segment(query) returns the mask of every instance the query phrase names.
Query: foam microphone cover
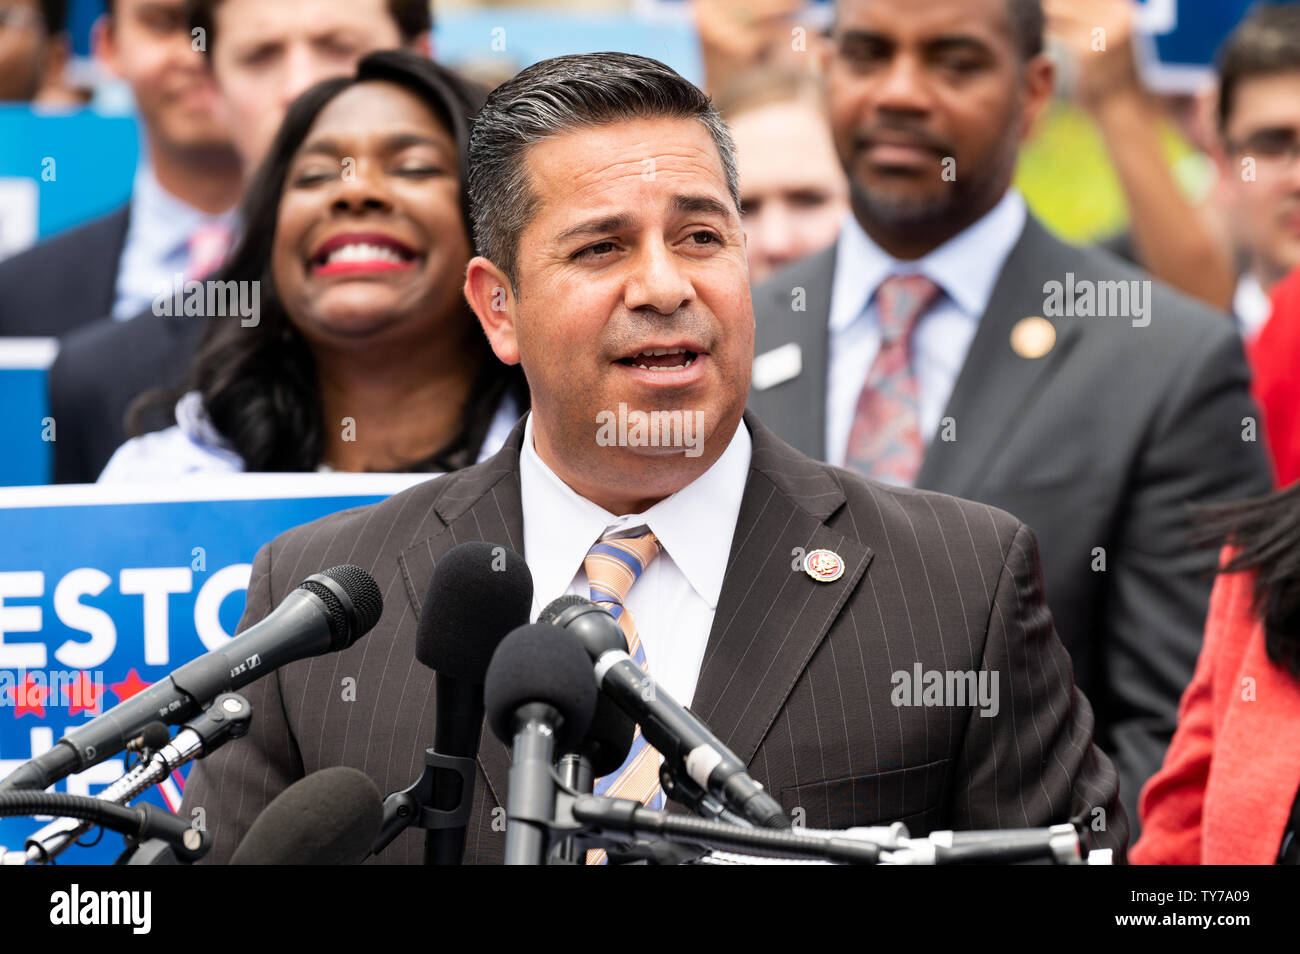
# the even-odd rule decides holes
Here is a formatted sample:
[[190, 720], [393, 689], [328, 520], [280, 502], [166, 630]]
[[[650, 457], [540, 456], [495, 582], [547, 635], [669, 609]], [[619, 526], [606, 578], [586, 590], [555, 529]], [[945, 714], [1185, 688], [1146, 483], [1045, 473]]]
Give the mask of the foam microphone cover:
[[533, 586], [531, 574], [522, 556], [510, 549], [496, 544], [475, 541], [457, 545], [437, 563], [427, 587], [417, 626], [416, 657], [421, 663], [439, 673], [475, 685], [482, 685], [495, 649], [509, 632], [528, 623], [532, 608]]
[[377, 788], [368, 776], [352, 768], [338, 766], [320, 770], [294, 783], [277, 796], [256, 819], [231, 857], [231, 864], [262, 865], [304, 864], [311, 865], [359, 865], [369, 854], [382, 821], [382, 800]]
[[150, 751], [156, 751], [171, 742], [171, 735], [167, 725], [159, 721], [153, 721], [144, 727], [138, 737], [140, 741], [139, 748]]
[[488, 723], [495, 735], [508, 747], [513, 743], [516, 711], [534, 702], [549, 705], [559, 712], [562, 721], [556, 728], [556, 753], [572, 752], [589, 729], [596, 704], [597, 692], [591, 660], [581, 645], [566, 631], [547, 623], [536, 623], [516, 628], [501, 643], [492, 657], [485, 684], [485, 706]]
[[636, 723], [605, 694], [601, 693], [589, 728], [578, 749], [590, 759], [594, 778], [600, 778], [616, 771], [628, 756], [635, 735]]

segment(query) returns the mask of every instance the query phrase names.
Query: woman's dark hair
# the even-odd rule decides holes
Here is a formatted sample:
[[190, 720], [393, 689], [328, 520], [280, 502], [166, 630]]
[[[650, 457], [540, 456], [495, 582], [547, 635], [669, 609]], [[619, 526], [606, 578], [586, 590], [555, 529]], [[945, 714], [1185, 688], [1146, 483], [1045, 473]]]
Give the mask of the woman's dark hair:
[[1252, 571], [1256, 574], [1254, 585], [1254, 610], [1263, 622], [1267, 655], [1272, 662], [1300, 678], [1300, 482], [1267, 497], [1212, 508], [1208, 511], [1203, 539], [1207, 543], [1227, 544], [1237, 549], [1234, 557], [1220, 569], [1221, 573]]
[[[469, 132], [472, 118], [484, 100], [482, 89], [423, 56], [407, 51], [382, 51], [363, 58], [354, 76], [327, 79], [305, 91], [290, 105], [272, 146], [250, 182], [241, 209], [241, 232], [236, 245], [212, 282], [260, 282], [260, 316], [256, 327], [246, 327], [235, 317], [210, 317], [201, 346], [181, 391], [198, 390], [210, 421], [242, 457], [247, 471], [309, 471], [317, 469], [324, 453], [324, 424], [314, 359], [307, 343], [287, 315], [272, 278], [271, 257], [284, 185], [293, 158], [322, 109], [342, 92], [362, 82], [385, 81], [411, 91], [435, 110], [455, 140], [462, 184], [467, 176]], [[467, 336], [479, 353], [469, 357], [482, 368], [463, 413], [460, 435], [428, 458], [408, 464], [408, 470], [453, 470], [475, 462], [492, 418], [503, 397], [510, 392], [523, 410], [528, 404], [526, 385], [518, 367], [506, 367], [494, 357], [481, 331]], [[136, 402], [129, 416], [133, 432], [160, 402], [174, 402], [179, 392], [150, 392]], [[466, 189], [462, 185], [460, 205], [467, 240], [472, 235]], [[477, 320], [463, 299], [464, 321], [477, 331]]]

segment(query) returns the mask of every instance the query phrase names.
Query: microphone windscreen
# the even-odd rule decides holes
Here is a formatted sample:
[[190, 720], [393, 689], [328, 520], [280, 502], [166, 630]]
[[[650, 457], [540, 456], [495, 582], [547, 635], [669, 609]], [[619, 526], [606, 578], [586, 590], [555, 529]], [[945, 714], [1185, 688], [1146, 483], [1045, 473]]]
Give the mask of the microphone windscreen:
[[616, 771], [627, 758], [633, 742], [636, 725], [635, 721], [613, 702], [608, 695], [600, 693], [591, 724], [581, 744], [581, 749], [590, 759], [594, 778], [600, 778]]
[[382, 800], [377, 788], [368, 776], [352, 768], [338, 766], [320, 770], [299, 780], [279, 794], [255, 820], [231, 857], [230, 864], [269, 865], [296, 864], [321, 865], [359, 865], [369, 854], [382, 821]]
[[592, 663], [584, 648], [567, 632], [549, 624], [536, 623], [517, 628], [503, 640], [491, 660], [485, 684], [485, 707], [488, 724], [500, 740], [509, 747], [513, 743], [515, 714], [521, 707], [534, 703], [546, 704], [558, 711], [562, 720], [556, 731], [556, 753], [571, 752], [587, 731], [596, 705], [597, 692]]
[[532, 607], [533, 587], [531, 574], [523, 557], [509, 548], [479, 541], [459, 544], [438, 561], [428, 584], [417, 625], [416, 657], [422, 664], [442, 674], [472, 685], [482, 685], [494, 651], [509, 632], [528, 623]]
[[550, 602], [541, 612], [538, 618], [538, 622], [555, 623], [558, 616], [565, 610], [573, 606], [594, 605], [591, 601], [577, 594], [559, 596]]
[[142, 744], [141, 747], [150, 751], [156, 751], [171, 742], [171, 735], [167, 726], [160, 721], [153, 721], [145, 726], [139, 735]]
[[[382, 614], [383, 604], [382, 595], [377, 584], [368, 572], [356, 565], [342, 565], [328, 569], [305, 580], [298, 588], [309, 591], [322, 600], [329, 614], [332, 649], [339, 650], [350, 646], [373, 628]], [[350, 605], [346, 604], [330, 586], [320, 581], [317, 577], [323, 577], [340, 588]]]

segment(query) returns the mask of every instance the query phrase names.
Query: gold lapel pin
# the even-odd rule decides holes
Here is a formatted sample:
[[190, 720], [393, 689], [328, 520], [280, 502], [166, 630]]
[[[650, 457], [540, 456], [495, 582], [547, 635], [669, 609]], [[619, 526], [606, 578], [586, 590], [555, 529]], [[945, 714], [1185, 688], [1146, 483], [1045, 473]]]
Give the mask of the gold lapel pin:
[[1020, 358], [1037, 359], [1049, 353], [1056, 343], [1056, 331], [1051, 322], [1041, 316], [1030, 316], [1022, 319], [1013, 327], [1010, 338], [1011, 347]]
[[843, 575], [845, 567], [842, 558], [833, 551], [826, 549], [819, 549], [809, 552], [805, 557], [803, 563], [804, 571], [816, 582], [829, 583], [839, 579]]

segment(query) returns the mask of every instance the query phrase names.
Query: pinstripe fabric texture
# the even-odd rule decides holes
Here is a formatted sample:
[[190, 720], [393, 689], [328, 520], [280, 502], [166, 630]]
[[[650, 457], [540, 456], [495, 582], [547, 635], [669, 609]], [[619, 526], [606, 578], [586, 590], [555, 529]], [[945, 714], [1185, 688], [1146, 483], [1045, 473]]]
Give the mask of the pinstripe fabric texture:
[[[886, 487], [799, 455], [747, 413], [754, 451], [728, 566], [692, 707], [784, 805], [810, 826], [837, 828], [903, 820], [912, 831], [1046, 825], [1082, 815], [1098, 826], [1093, 843], [1123, 852], [1128, 832], [1113, 766], [1092, 743], [1092, 706], [1074, 686], [1069, 657], [1056, 635], [1046, 604], [1033, 534], [1014, 517], [990, 507], [924, 491]], [[523, 550], [518, 467], [522, 421], [502, 451], [489, 461], [411, 489], [377, 505], [336, 514], [287, 532], [261, 549], [255, 561], [242, 627], [260, 619], [309, 573], [348, 561], [370, 569], [385, 595], [384, 614], [373, 632], [342, 653], [291, 664], [245, 688], [254, 712], [251, 733], [196, 765], [184, 795], [183, 814], [200, 809], [215, 844], [208, 861], [226, 861], [260, 811], [288, 784], [318, 769], [343, 763], [370, 774], [383, 794], [407, 787], [419, 773], [434, 731], [434, 676], [413, 658], [421, 597], [437, 560], [459, 542], [483, 539]], [[502, 859], [508, 751], [485, 729], [467, 843], [466, 863], [496, 863]], [[989, 717], [975, 704], [895, 704], [900, 673], [978, 671], [998, 674], [998, 711]], [[846, 571], [833, 583], [816, 582], [802, 571], [801, 554], [822, 547], [840, 555]], [[374, 862], [417, 864], [422, 860], [422, 833], [408, 830]]]

